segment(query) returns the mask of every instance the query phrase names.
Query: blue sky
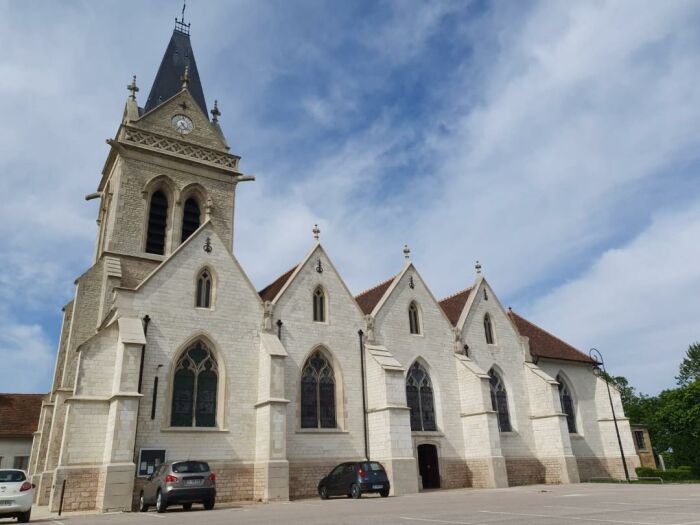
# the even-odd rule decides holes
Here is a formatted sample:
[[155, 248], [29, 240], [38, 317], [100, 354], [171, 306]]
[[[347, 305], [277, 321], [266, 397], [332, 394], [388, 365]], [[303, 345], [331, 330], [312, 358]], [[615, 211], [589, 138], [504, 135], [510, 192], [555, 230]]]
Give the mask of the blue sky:
[[[238, 188], [234, 252], [259, 288], [300, 260], [311, 245], [313, 223], [321, 225], [323, 243], [353, 292], [360, 292], [400, 270], [404, 242], [412, 248], [412, 258], [436, 296], [443, 297], [472, 284], [476, 258], [502, 302], [580, 348], [599, 347], [613, 373], [625, 375], [643, 392], [653, 393], [671, 386], [687, 345], [700, 339], [700, 88], [700, 4], [691, 1], [489, 2], [354, 1], [191, 1], [186, 14], [208, 105], [218, 98], [224, 132], [244, 171], [258, 178]], [[0, 60], [0, 196], [0, 391], [48, 391], [60, 327], [60, 309], [73, 295], [73, 280], [89, 266], [96, 232], [96, 203], [82, 198], [95, 189], [107, 151], [105, 140], [116, 132], [132, 75], [137, 75], [143, 105], [182, 4], [174, 1], [0, 2], [4, 50]]]

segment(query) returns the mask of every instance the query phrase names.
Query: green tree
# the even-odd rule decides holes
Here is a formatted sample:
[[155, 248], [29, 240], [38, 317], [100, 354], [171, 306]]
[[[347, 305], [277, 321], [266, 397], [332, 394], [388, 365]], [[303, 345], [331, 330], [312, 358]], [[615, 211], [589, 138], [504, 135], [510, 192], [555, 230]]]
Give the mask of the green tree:
[[679, 367], [679, 374], [676, 378], [678, 384], [684, 386], [700, 378], [700, 342], [695, 342], [689, 346], [685, 356]]
[[673, 450], [674, 462], [678, 465], [690, 465], [700, 474], [700, 378], [696, 380], [681, 387], [675, 389], [663, 391], [658, 397], [658, 404], [650, 422], [650, 432], [653, 428], [653, 439], [656, 448], [661, 451]]

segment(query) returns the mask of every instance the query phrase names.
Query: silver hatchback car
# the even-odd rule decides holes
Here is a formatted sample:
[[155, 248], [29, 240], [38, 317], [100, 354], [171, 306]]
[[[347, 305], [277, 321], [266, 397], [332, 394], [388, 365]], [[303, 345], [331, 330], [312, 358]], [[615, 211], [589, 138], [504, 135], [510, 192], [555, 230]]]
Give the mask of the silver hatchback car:
[[208, 463], [203, 461], [187, 460], [185, 461], [168, 461], [159, 466], [149, 478], [141, 491], [139, 509], [142, 513], [148, 511], [149, 507], [154, 505], [159, 513], [165, 512], [168, 506], [177, 505], [182, 505], [183, 509], [190, 510], [193, 503], [202, 503], [205, 509], [209, 510], [214, 508], [216, 496], [216, 476], [210, 469]]

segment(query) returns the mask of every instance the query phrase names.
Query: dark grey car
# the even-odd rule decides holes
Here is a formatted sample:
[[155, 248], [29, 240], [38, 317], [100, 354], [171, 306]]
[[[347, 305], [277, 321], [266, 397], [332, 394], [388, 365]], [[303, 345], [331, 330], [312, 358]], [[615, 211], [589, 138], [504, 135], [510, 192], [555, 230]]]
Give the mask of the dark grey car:
[[153, 504], [159, 513], [165, 512], [168, 506], [181, 505], [186, 510], [190, 510], [193, 503], [202, 503], [207, 510], [214, 508], [216, 495], [216, 475], [210, 471], [208, 463], [201, 461], [188, 460], [186, 461], [168, 461], [159, 466], [148, 479], [141, 492], [139, 510], [145, 513]]

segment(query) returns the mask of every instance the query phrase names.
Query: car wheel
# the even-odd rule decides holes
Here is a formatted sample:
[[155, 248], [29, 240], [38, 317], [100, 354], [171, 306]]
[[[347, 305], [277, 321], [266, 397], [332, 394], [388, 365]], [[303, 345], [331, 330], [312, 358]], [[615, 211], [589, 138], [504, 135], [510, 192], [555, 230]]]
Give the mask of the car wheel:
[[351, 486], [351, 490], [350, 494], [353, 499], [358, 499], [361, 497], [362, 493], [360, 488], [358, 484], [354, 484]]
[[31, 511], [32, 510], [22, 513], [18, 516], [18, 522], [21, 523], [27, 523], [30, 521]]
[[328, 495], [327, 488], [324, 486], [322, 486], [319, 490], [319, 495], [322, 500], [324, 500], [328, 499]]
[[145, 502], [144, 496], [143, 492], [141, 492], [139, 502], [139, 511], [142, 512], [147, 512], [149, 508], [149, 507]]
[[158, 513], [163, 513], [165, 512], [167, 508], [167, 504], [164, 496], [163, 496], [161, 491], [158, 491], [156, 498], [156, 509]]
[[384, 498], [389, 496], [389, 490], [383, 490], [380, 492], [380, 496]]
[[192, 508], [192, 503], [186, 503], [184, 504], [183, 505], [183, 509], [186, 511], [190, 511]]
[[215, 504], [215, 500], [213, 499], [209, 500], [208, 500], [203, 503], [205, 509], [207, 510], [211, 510], [214, 508]]

